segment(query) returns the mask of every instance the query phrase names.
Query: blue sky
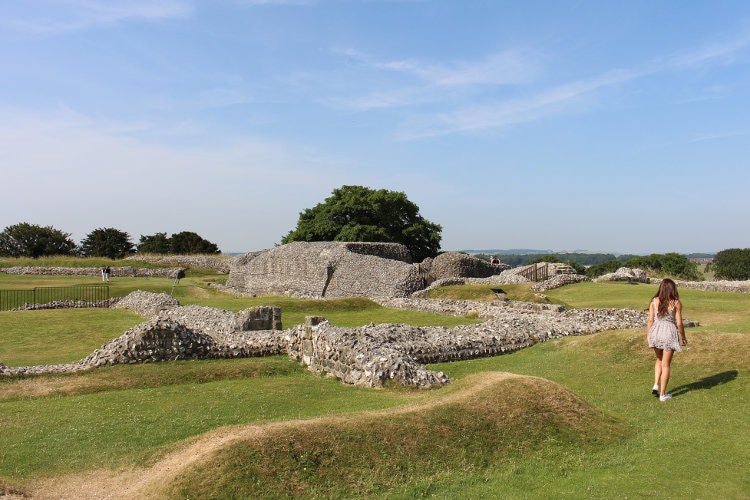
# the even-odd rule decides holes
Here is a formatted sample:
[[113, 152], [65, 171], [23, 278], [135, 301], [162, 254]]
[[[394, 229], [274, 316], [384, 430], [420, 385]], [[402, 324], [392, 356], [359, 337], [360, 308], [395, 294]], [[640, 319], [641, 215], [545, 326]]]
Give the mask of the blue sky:
[[128, 232], [135, 243], [141, 235], [195, 231], [229, 253], [270, 248], [295, 226], [300, 212], [326, 199], [336, 187], [351, 184], [401, 191], [420, 207], [421, 216], [442, 225], [442, 249], [526, 248], [634, 253], [711, 252], [750, 244], [750, 1], [732, 1], [274, 0], [28, 0], [0, 2], [0, 167], [1, 171], [0, 228], [23, 221], [62, 229], [79, 241], [95, 228], [114, 227]]

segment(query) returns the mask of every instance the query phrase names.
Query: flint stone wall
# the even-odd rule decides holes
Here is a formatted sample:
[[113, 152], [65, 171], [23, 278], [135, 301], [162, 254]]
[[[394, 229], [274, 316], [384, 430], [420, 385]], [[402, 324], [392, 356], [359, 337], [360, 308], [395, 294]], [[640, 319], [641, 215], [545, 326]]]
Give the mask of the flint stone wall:
[[[163, 297], [140, 296], [148, 302], [137, 309], [143, 311], [161, 308], [157, 317], [137, 326], [77, 363], [34, 367], [8, 367], [0, 363], [0, 375], [15, 375], [71, 372], [109, 364], [154, 362], [166, 360], [260, 356], [286, 353], [306, 365], [314, 373], [336, 376], [344, 383], [367, 387], [380, 387], [389, 380], [405, 385], [426, 388], [444, 385], [451, 381], [445, 374], [427, 369], [423, 364], [498, 355], [517, 350], [549, 339], [613, 329], [644, 328], [647, 321], [647, 312], [628, 309], [587, 309], [565, 310], [563, 306], [510, 301], [480, 302], [407, 298], [379, 298], [378, 302], [385, 306], [429, 311], [444, 314], [463, 315], [474, 313], [485, 320], [482, 324], [463, 325], [453, 328], [385, 324], [351, 328], [334, 327], [322, 318], [314, 318], [287, 331], [238, 331], [238, 327], [253, 324], [244, 320], [245, 315], [198, 306], [164, 306]], [[266, 311], [251, 317], [275, 322], [281, 311]], [[686, 327], [698, 324], [685, 319]]]
[[650, 279], [644, 270], [640, 269], [633, 269], [626, 267], [620, 267], [613, 273], [608, 273], [597, 278], [593, 281], [623, 281], [632, 282], [649, 283]]
[[427, 310], [440, 313], [461, 315], [474, 312], [487, 319], [484, 323], [451, 328], [435, 327], [418, 327], [390, 324], [372, 324], [357, 328], [335, 327], [322, 318], [309, 318], [305, 324], [297, 326], [290, 331], [289, 355], [306, 365], [310, 371], [319, 375], [326, 374], [336, 377], [345, 383], [366, 387], [381, 387], [389, 380], [405, 385], [425, 388], [445, 385], [451, 381], [445, 374], [427, 369], [423, 364], [487, 357], [514, 351], [550, 339], [573, 335], [580, 335], [613, 328], [644, 328], [648, 318], [645, 312], [626, 309], [586, 309], [566, 311], [561, 307], [510, 301], [493, 304], [481, 304], [469, 301], [427, 300], [408, 298], [378, 299], [385, 306]]
[[[3, 273], [18, 275], [61, 275], [84, 276], [101, 276], [101, 268], [95, 267], [76, 268], [68, 267], [44, 267], [14, 266], [0, 269]], [[184, 276], [184, 268], [143, 268], [128, 266], [122, 266], [120, 267], [111, 267], [111, 277], [147, 277], [176, 279]]]
[[286, 354], [289, 340], [287, 335], [281, 331], [281, 310], [275, 306], [261, 306], [244, 310], [237, 313], [201, 306], [190, 306], [182, 307], [168, 295], [137, 291], [120, 300], [120, 307], [128, 308], [141, 315], [155, 313], [155, 317], [134, 327], [78, 362], [66, 364], [23, 367], [0, 366], [0, 375], [29, 375], [45, 373], [68, 373], [107, 365], [210, 358], [235, 358]]
[[117, 308], [128, 309], [144, 317], [150, 318], [157, 315], [163, 310], [174, 308], [179, 306], [179, 302], [173, 297], [165, 293], [156, 293], [136, 290], [119, 300], [115, 306]]
[[[735, 293], [750, 293], [750, 281], [730, 281], [726, 280], [712, 281], [690, 281], [674, 280], [678, 288], [687, 288], [704, 291], [728, 292]], [[652, 283], [660, 283], [662, 279], [652, 279]]]
[[425, 286], [417, 268], [406, 261], [392, 258], [408, 259], [408, 250], [403, 245], [388, 243], [299, 242], [293, 242], [256, 254], [251, 257], [238, 259], [232, 267], [227, 282], [227, 288], [246, 294], [282, 294], [303, 297], [325, 297], [382, 296], [405, 297]]
[[234, 258], [220, 255], [137, 255], [126, 258], [129, 260], [139, 261], [163, 265], [171, 265], [193, 269], [209, 269], [218, 271], [224, 273], [228, 273]]
[[458, 252], [446, 252], [437, 256], [433, 259], [426, 259], [420, 265], [422, 273], [425, 277], [428, 284], [438, 280], [453, 278], [486, 278], [500, 273], [510, 268], [508, 264], [491, 264], [487, 261], [474, 256]]
[[534, 291], [541, 292], [561, 287], [570, 284], [584, 282], [592, 280], [584, 275], [574, 274], [557, 274], [547, 280], [533, 284], [530, 288]]

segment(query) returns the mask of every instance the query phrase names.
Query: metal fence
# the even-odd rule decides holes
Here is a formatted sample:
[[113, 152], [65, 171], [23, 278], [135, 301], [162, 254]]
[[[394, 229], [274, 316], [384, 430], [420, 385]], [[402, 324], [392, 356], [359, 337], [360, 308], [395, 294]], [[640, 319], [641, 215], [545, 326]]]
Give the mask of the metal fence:
[[6, 311], [29, 304], [49, 304], [55, 302], [60, 303], [60, 307], [64, 307], [65, 303], [76, 304], [79, 308], [82, 304], [89, 307], [105, 307], [110, 297], [109, 285], [81, 285], [62, 287], [37, 287], [33, 289], [21, 290], [0, 290], [0, 311]]

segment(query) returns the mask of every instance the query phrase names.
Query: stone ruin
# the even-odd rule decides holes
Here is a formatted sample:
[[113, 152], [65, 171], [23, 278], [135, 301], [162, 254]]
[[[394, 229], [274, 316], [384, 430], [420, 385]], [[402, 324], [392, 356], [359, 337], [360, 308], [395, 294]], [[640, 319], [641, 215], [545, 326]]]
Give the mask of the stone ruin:
[[[400, 307], [454, 315], [476, 314], [483, 323], [449, 328], [385, 324], [348, 328], [333, 326], [323, 318], [311, 317], [305, 323], [283, 331], [279, 307], [258, 307], [236, 313], [197, 305], [181, 307], [170, 295], [137, 291], [119, 300], [115, 306], [129, 309], [149, 319], [74, 364], [12, 368], [0, 363], [0, 375], [23, 375], [72, 372], [110, 364], [151, 362], [183, 359], [228, 358], [286, 354], [317, 374], [335, 376], [344, 383], [367, 387], [382, 387], [387, 381], [423, 388], [445, 385], [451, 380], [442, 373], [429, 370], [423, 364], [498, 355], [553, 338], [607, 330], [646, 327], [646, 312], [626, 309], [583, 309], [567, 311], [561, 306], [501, 300], [485, 303], [417, 298], [430, 286], [465, 283], [503, 284], [529, 281], [503, 264], [498, 266], [465, 254], [448, 252], [418, 264], [411, 263], [408, 251], [402, 245], [383, 243], [294, 243], [234, 258], [226, 288], [241, 294], [283, 294], [306, 297], [333, 297], [368, 296], [385, 307]], [[535, 284], [537, 291], [589, 279], [560, 268], [545, 282]], [[631, 280], [640, 278], [639, 270], [618, 270], [617, 274]], [[698, 324], [685, 319], [685, 327]]]
[[590, 333], [608, 329], [645, 327], [646, 312], [623, 309], [584, 309], [567, 311], [562, 306], [498, 300], [492, 303], [410, 298], [383, 298], [378, 301], [385, 307], [416, 309], [444, 314], [461, 315], [475, 313], [485, 322], [454, 327], [417, 327], [399, 324], [372, 324], [356, 328], [335, 327], [322, 318], [309, 317], [305, 324], [281, 331], [281, 312], [278, 307], [256, 307], [236, 313], [203, 306], [179, 306], [169, 295], [138, 291], [122, 299], [118, 306], [134, 310], [140, 314], [155, 314], [149, 320], [134, 327], [78, 362], [69, 364], [25, 367], [9, 367], [0, 363], [0, 375], [25, 375], [74, 372], [107, 365], [208, 358], [236, 358], [285, 354], [307, 366], [314, 374], [335, 376], [344, 383], [365, 387], [381, 387], [389, 381], [408, 386], [427, 388], [448, 384], [451, 380], [442, 373], [429, 370], [423, 364], [492, 356], [514, 351], [553, 338]]
[[620, 267], [615, 272], [602, 275], [593, 281], [623, 281], [637, 283], [649, 283], [650, 279], [644, 270], [640, 269], [633, 269], [626, 267]]
[[483, 278], [498, 274], [510, 266], [504, 265], [492, 265], [482, 259], [461, 253], [447, 252], [417, 264], [412, 263], [408, 249], [402, 245], [394, 243], [343, 242], [294, 242], [265, 251], [250, 253], [236, 259], [231, 267], [226, 286], [231, 290], [243, 294], [281, 294], [302, 297], [327, 298], [360, 296], [367, 297], [407, 297], [438, 280], [448, 278]]
[[45, 373], [69, 373], [107, 365], [195, 359], [248, 357], [287, 354], [288, 338], [282, 333], [281, 312], [278, 306], [261, 306], [234, 312], [197, 305], [180, 306], [174, 298], [166, 294], [147, 292], [138, 290], [121, 299], [114, 307], [127, 309], [150, 319], [128, 330], [121, 336], [106, 344], [78, 362], [66, 364], [23, 367], [0, 366], [0, 375], [29, 375]]

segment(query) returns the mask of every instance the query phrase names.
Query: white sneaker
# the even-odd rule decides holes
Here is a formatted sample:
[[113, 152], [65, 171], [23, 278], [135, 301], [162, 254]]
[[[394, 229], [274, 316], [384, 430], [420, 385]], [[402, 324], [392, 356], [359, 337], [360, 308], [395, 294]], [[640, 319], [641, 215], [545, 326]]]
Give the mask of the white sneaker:
[[655, 384], [652, 389], [652, 393], [653, 395], [658, 397], [659, 395], [659, 386]]
[[672, 398], [672, 395], [669, 393], [663, 395], [659, 398], [661, 402], [664, 402]]

